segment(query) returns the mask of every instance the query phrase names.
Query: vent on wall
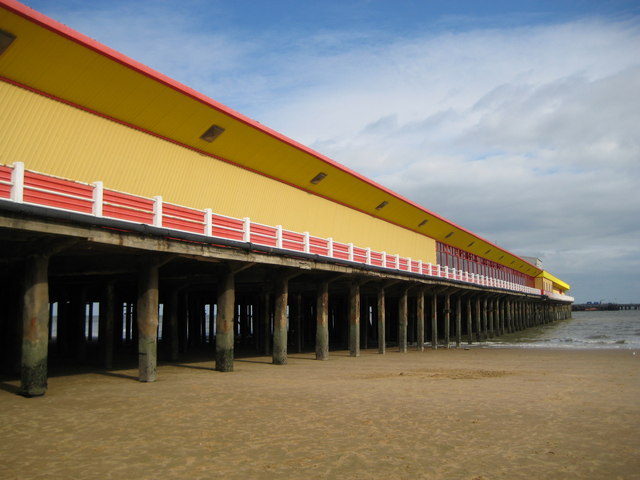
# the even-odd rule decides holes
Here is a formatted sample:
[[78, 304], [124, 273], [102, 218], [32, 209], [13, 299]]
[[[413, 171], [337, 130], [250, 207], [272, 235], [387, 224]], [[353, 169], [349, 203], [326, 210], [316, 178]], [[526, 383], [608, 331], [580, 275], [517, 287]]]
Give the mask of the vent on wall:
[[225, 130], [225, 129], [217, 125], [212, 125], [209, 129], [202, 134], [200, 138], [205, 141], [210, 142], [212, 142], [222, 134]]
[[315, 185], [316, 185], [322, 181], [323, 179], [327, 177], [327, 174], [323, 172], [321, 172], [316, 175], [316, 176], [312, 178], [310, 182]]
[[12, 43], [15, 40], [16, 36], [8, 32], [1, 30], [0, 31], [0, 55], [4, 53], [9, 47]]

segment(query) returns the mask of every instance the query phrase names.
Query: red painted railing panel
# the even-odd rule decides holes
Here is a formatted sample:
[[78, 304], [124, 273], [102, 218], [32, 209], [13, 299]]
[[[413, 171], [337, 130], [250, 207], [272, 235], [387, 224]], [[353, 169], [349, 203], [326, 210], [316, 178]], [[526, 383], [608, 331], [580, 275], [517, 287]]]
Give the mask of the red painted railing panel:
[[349, 260], [349, 246], [345, 244], [337, 242], [334, 242], [333, 247], [333, 257], [336, 258], [340, 259]]
[[243, 241], [243, 220], [231, 218], [219, 215], [212, 215], [212, 235], [231, 240]]
[[153, 200], [106, 189], [104, 190], [103, 211], [103, 216], [131, 221], [140, 223], [153, 224]]
[[380, 252], [376, 252], [372, 251], [371, 254], [371, 265], [378, 266], [383, 266], [382, 253]]
[[[24, 176], [24, 201], [29, 203], [85, 213], [92, 213], [92, 204], [93, 188], [89, 185], [61, 179], [29, 171], [25, 171]], [[71, 195], [78, 198], [73, 198], [65, 195]]]
[[[7, 166], [0, 166], [0, 182], [4, 182], [11, 183], [11, 175], [12, 169]], [[6, 198], [6, 199], [10, 198], [11, 192], [11, 185], [4, 183], [0, 183], [0, 198]]]
[[354, 261], [362, 263], [366, 263], [367, 259], [367, 250], [363, 248], [353, 246], [353, 259]]
[[304, 235], [296, 232], [286, 231], [286, 230], [282, 232], [282, 247], [286, 249], [303, 252], [304, 250]]
[[328, 246], [329, 242], [325, 239], [317, 237], [310, 237], [309, 239], [310, 253], [314, 254], [323, 255], [328, 255]]
[[193, 209], [172, 204], [164, 203], [163, 206], [163, 216], [162, 227], [171, 228], [179, 230], [202, 234], [204, 234], [205, 213], [201, 210]]
[[277, 235], [277, 228], [260, 224], [251, 223], [251, 242], [261, 245], [275, 247], [277, 244], [276, 233]]

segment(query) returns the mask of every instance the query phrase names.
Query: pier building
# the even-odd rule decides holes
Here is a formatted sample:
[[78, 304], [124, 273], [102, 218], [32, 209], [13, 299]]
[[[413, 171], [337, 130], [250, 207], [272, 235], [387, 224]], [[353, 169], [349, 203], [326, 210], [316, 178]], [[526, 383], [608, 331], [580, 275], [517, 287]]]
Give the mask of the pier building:
[[535, 263], [491, 242], [325, 156], [13, 0], [0, 0], [0, 305], [0, 364], [2, 370], [20, 374], [23, 395], [34, 396], [46, 392], [48, 362], [55, 357], [71, 364], [110, 367], [121, 358], [138, 357], [140, 381], [155, 381], [158, 357], [171, 361], [197, 349], [209, 351], [218, 371], [231, 371], [237, 351], [270, 354], [274, 364], [286, 364], [288, 351], [315, 351], [317, 360], [327, 360], [332, 349], [346, 349], [356, 358], [362, 348], [407, 350], [456, 346], [570, 316], [569, 286]]

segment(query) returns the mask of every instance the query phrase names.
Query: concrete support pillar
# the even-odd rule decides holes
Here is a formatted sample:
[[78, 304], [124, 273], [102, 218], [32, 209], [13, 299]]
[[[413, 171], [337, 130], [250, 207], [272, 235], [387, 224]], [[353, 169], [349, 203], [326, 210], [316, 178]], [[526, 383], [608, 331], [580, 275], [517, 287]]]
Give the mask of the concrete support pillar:
[[262, 327], [263, 336], [262, 337], [262, 353], [265, 355], [271, 355], [272, 336], [271, 331], [271, 311], [270, 294], [267, 292], [262, 292], [260, 298], [260, 320]]
[[[165, 340], [167, 344], [166, 354], [170, 361], [177, 361], [179, 356], [179, 344], [178, 321], [179, 297], [178, 290], [174, 288], [169, 292], [168, 301], [165, 305], [163, 322], [166, 322], [166, 336]], [[213, 309], [210, 310], [210, 315], [213, 316]]]
[[100, 348], [102, 353], [102, 363], [104, 368], [109, 369], [113, 368], [114, 340], [115, 316], [116, 299], [115, 294], [115, 285], [113, 281], [107, 283], [100, 306], [99, 337]]
[[284, 365], [288, 363], [287, 355], [288, 323], [287, 314], [288, 292], [288, 278], [278, 278], [275, 283], [275, 303], [274, 322], [273, 345], [272, 363], [276, 365]]
[[31, 397], [44, 395], [47, 389], [48, 334], [49, 314], [48, 255], [31, 255], [26, 258], [24, 276], [23, 306], [22, 321], [23, 328], [22, 333], [21, 378], [20, 394], [27, 397]]
[[76, 361], [81, 364], [86, 362], [86, 343], [87, 339], [85, 334], [86, 320], [86, 296], [85, 287], [79, 287], [72, 292], [70, 308], [70, 327], [71, 333], [70, 337], [71, 343], [71, 349]]
[[424, 289], [421, 288], [418, 290], [417, 299], [416, 315], [417, 319], [417, 350], [421, 352], [424, 351], [425, 333], [425, 294]]
[[470, 346], [473, 342], [473, 338], [472, 319], [471, 299], [470, 295], [467, 299], [466, 308], [467, 312], [467, 341]]
[[432, 296], [432, 308], [431, 315], [432, 337], [432, 349], [438, 349], [438, 324], [437, 319], [438, 321], [437, 310], [438, 307], [437, 302], [437, 292], [434, 292]]
[[302, 321], [302, 295], [299, 293], [295, 295], [294, 304], [294, 314], [296, 334], [296, 349], [297, 353], [301, 353], [303, 348]]
[[407, 338], [408, 316], [408, 288], [403, 288], [400, 296], [398, 310], [399, 320], [398, 343], [399, 351], [403, 353], [407, 353]]
[[456, 301], [456, 347], [459, 348], [462, 340], [461, 328], [462, 314], [462, 304], [461, 297], [462, 296], [458, 295]]
[[488, 336], [488, 301], [485, 297], [482, 302], [482, 340], [486, 340]]
[[316, 360], [328, 360], [329, 356], [329, 342], [328, 319], [329, 299], [328, 286], [328, 282], [325, 281], [320, 284], [317, 294], [316, 321]]
[[495, 328], [494, 306], [495, 300], [489, 299], [487, 302], [487, 336], [488, 338], [496, 336], [494, 332]]
[[143, 265], [139, 274], [138, 285], [137, 312], [138, 340], [139, 378], [140, 382], [154, 382], [157, 377], [157, 340], [158, 318], [158, 294], [159, 272], [157, 264], [150, 261]]
[[445, 296], [444, 321], [444, 346], [448, 349], [450, 345], [450, 335], [451, 317], [450, 312], [451, 314], [451, 306], [450, 295], [448, 292]]
[[385, 299], [385, 292], [384, 287], [380, 287], [378, 291], [377, 302], [377, 312], [378, 316], [377, 320], [378, 328], [378, 354], [385, 354], [386, 350], [386, 334], [385, 330], [386, 326], [385, 316], [386, 318]]
[[234, 350], [235, 334], [234, 330], [235, 322], [235, 275], [230, 271], [226, 271], [218, 283], [217, 294], [216, 338], [215, 369], [221, 372], [229, 372], [233, 371], [234, 365]]
[[482, 316], [481, 301], [480, 296], [477, 296], [475, 303], [475, 312], [476, 334], [476, 341], [481, 343], [482, 339]]
[[349, 295], [349, 349], [351, 358], [360, 356], [360, 289], [359, 284], [355, 281], [353, 281], [350, 286]]

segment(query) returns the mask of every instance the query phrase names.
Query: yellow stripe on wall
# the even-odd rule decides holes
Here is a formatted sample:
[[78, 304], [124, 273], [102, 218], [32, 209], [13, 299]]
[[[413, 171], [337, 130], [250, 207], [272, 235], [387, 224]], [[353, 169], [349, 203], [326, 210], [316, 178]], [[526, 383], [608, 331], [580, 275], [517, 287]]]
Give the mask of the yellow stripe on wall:
[[[434, 240], [309, 193], [150, 135], [6, 83], [0, 81], [0, 104], [4, 113], [0, 116], [0, 163], [25, 162], [25, 168], [90, 183], [101, 179], [106, 187], [149, 197], [161, 194], [165, 201], [202, 209], [211, 208], [214, 212], [240, 218], [249, 216], [253, 221], [270, 225], [282, 225], [286, 229], [302, 232], [307, 231], [316, 236], [331, 237], [340, 242], [352, 242], [356, 245], [435, 263], [436, 253]], [[266, 153], [263, 162], [273, 161]]]

